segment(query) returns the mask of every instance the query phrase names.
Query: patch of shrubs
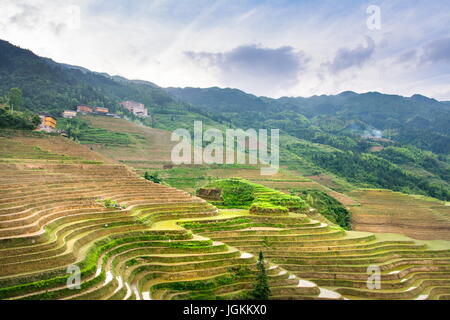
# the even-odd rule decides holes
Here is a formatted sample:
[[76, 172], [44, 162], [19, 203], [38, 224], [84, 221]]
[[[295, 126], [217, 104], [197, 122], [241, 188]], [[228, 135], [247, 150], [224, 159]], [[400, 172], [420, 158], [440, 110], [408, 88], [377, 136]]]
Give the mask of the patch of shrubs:
[[250, 213], [257, 214], [281, 215], [287, 215], [289, 211], [289, 209], [283, 206], [275, 205], [269, 202], [256, 202], [251, 205], [250, 209]]
[[235, 178], [231, 178], [229, 179], [220, 179], [208, 184], [205, 188], [216, 188], [221, 190], [221, 197], [223, 200], [220, 207], [229, 208], [241, 208], [250, 209], [250, 213], [263, 214], [283, 214], [287, 214], [289, 211], [298, 212], [304, 211], [309, 208], [308, 203], [303, 199], [297, 196], [289, 195], [283, 193], [243, 179]]
[[160, 177], [158, 172], [151, 173], [147, 172], [145, 172], [144, 177], [147, 180], [151, 181], [155, 183], [160, 184], [163, 182], [162, 178]]
[[99, 199], [95, 200], [99, 203], [102, 203], [105, 208], [114, 209], [125, 209], [126, 207], [125, 205], [121, 205], [116, 201], [108, 198], [106, 199]]

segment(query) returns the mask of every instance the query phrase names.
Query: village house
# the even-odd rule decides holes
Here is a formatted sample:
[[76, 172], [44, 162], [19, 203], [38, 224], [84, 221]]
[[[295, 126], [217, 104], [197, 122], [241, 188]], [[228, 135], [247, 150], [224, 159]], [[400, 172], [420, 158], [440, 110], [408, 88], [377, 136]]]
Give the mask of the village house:
[[91, 107], [84, 105], [81, 105], [77, 106], [77, 112], [84, 113], [93, 113], [93, 109]]
[[125, 108], [131, 112], [136, 115], [141, 116], [147, 117], [148, 116], [148, 112], [144, 104], [138, 102], [132, 101], [125, 101], [118, 103], [121, 105]]
[[104, 114], [105, 115], [109, 113], [109, 109], [108, 108], [100, 107], [95, 107], [95, 112], [100, 114]]
[[39, 115], [40, 119], [41, 119], [41, 123], [38, 127], [37, 130], [40, 131], [50, 132], [54, 132], [56, 128], [57, 121], [53, 116], [47, 115]]
[[[115, 117], [116, 115], [112, 113], [109, 112], [109, 108], [103, 107], [92, 107], [85, 105], [81, 105], [77, 106], [77, 111], [72, 111], [68, 110], [64, 112], [68, 112], [67, 115], [69, 116], [73, 115], [70, 113], [73, 112], [76, 117], [77, 112], [84, 114], [93, 114], [105, 116]], [[64, 118], [64, 113], [63, 115]]]
[[76, 111], [70, 110], [64, 110], [62, 114], [61, 114], [63, 118], [72, 118], [76, 117], [77, 113]]

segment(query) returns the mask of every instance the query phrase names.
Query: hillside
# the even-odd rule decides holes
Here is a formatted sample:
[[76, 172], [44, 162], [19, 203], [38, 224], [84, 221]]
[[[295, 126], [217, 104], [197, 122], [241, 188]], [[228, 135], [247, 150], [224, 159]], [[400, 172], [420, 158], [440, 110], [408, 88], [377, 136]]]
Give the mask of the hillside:
[[[83, 103], [107, 107], [123, 117], [150, 127], [167, 130], [182, 128], [191, 129], [195, 120], [203, 122], [205, 128], [276, 128], [281, 130], [281, 161], [283, 165], [303, 175], [317, 176], [322, 174], [358, 187], [373, 188], [384, 188], [402, 192], [429, 196], [444, 200], [450, 200], [450, 164], [449, 151], [450, 142], [448, 124], [450, 120], [450, 109], [448, 104], [418, 95], [409, 98], [375, 93], [358, 94], [353, 92], [346, 92], [333, 96], [316, 96], [308, 98], [286, 98], [274, 99], [259, 97], [234, 89], [161, 88], [150, 82], [133, 80], [91, 71], [81, 67], [57, 63], [47, 58], [38, 57], [31, 52], [0, 41], [0, 96], [13, 87], [22, 88], [24, 95], [24, 108], [37, 112], [45, 112], [58, 116], [60, 111]], [[125, 99], [131, 99], [143, 102], [149, 110], [151, 118], [139, 118], [119, 106], [118, 102]], [[124, 145], [142, 137], [119, 134], [108, 137], [108, 133], [89, 130], [83, 139], [87, 142], [95, 135], [102, 135], [106, 139]]]
[[[359, 94], [352, 92], [344, 92], [338, 95], [328, 96], [324, 95], [307, 98], [298, 97], [274, 99], [254, 96], [235, 89], [205, 88], [168, 88], [167, 91], [182, 100], [224, 117], [241, 127], [249, 127], [264, 123], [265, 125], [276, 124], [289, 133], [300, 138], [310, 138], [314, 131], [351, 137], [358, 136], [370, 136], [387, 138], [405, 144], [411, 144], [441, 154], [449, 154], [450, 130], [447, 125], [450, 119], [450, 109], [448, 104], [416, 94], [410, 98], [373, 92]], [[301, 128], [294, 126], [294, 122], [300, 122]], [[421, 136], [425, 131], [428, 136]], [[308, 130], [302, 132], [301, 127]]]
[[[440, 214], [447, 211], [438, 209], [430, 202], [424, 204], [412, 201], [413, 218], [407, 225], [402, 218], [403, 209], [396, 205], [396, 201], [403, 203], [403, 195], [398, 198], [379, 194], [368, 200], [361, 188], [382, 188], [406, 193], [430, 196], [448, 201], [450, 194], [450, 168], [448, 152], [439, 146], [448, 146], [446, 138], [448, 128], [440, 124], [448, 122], [448, 104], [417, 95], [409, 98], [372, 93], [362, 94], [347, 92], [334, 96], [317, 96], [309, 98], [286, 98], [274, 99], [259, 97], [234, 89], [159, 88], [155, 84], [92, 72], [84, 68], [56, 63], [5, 42], [0, 42], [0, 75], [4, 81], [0, 82], [0, 95], [16, 85], [24, 90], [24, 109], [57, 114], [62, 110], [80, 103], [108, 106], [130, 120], [85, 116], [76, 118], [84, 124], [79, 137], [80, 143], [108, 159], [131, 166], [141, 176], [146, 172], [158, 172], [167, 184], [193, 194], [200, 188], [218, 178], [240, 177], [291, 194], [300, 194], [313, 191], [324, 192], [352, 211], [356, 230], [404, 233], [422, 239], [444, 239], [448, 228], [445, 220], [440, 219]], [[171, 166], [170, 154], [173, 144], [170, 140], [170, 131], [179, 128], [191, 129], [195, 120], [201, 120], [206, 128], [211, 127], [223, 129], [230, 127], [281, 128], [280, 171], [274, 176], [262, 177], [258, 166], [234, 165]], [[122, 99], [134, 99], [145, 102], [153, 116], [146, 122], [132, 116], [116, 104]], [[405, 143], [400, 136], [419, 127], [431, 134], [420, 134], [420, 139], [415, 137], [410, 143]], [[381, 221], [373, 222], [372, 216], [380, 207], [382, 211], [394, 210], [389, 219], [377, 217]], [[433, 145], [424, 145], [419, 141], [424, 138], [429, 139]], [[442, 224], [442, 232], [433, 233], [438, 223]], [[433, 125], [422, 125], [419, 119], [425, 119]], [[65, 122], [59, 119], [58, 124], [63, 130]], [[389, 139], [373, 137], [381, 135]], [[378, 204], [372, 207], [372, 200]], [[385, 113], [390, 117], [380, 117]], [[429, 221], [429, 226], [421, 221]]]
[[[172, 223], [182, 219], [204, 219], [210, 216], [219, 221], [233, 219], [236, 214], [222, 213], [205, 201], [173, 188], [155, 184], [138, 177], [124, 166], [109, 161], [86, 148], [63, 138], [22, 132], [18, 136], [10, 130], [5, 137], [0, 137], [2, 149], [1, 174], [2, 189], [0, 235], [0, 298], [5, 299], [159, 299], [242, 298], [252, 288], [256, 269], [254, 256], [222, 243], [192, 233]], [[274, 266], [267, 272], [274, 297], [288, 295], [294, 298], [331, 299], [341, 297], [315, 285], [300, 285], [300, 279], [291, 277], [282, 268]], [[67, 267], [76, 265], [80, 268], [82, 284], [79, 291], [66, 288]], [[308, 222], [304, 217], [298, 217], [298, 222]], [[263, 218], [258, 225], [267, 225]]]
[[[141, 176], [146, 172], [159, 172], [162, 180], [172, 186], [194, 194], [198, 188], [203, 187], [217, 178], [241, 178], [290, 194], [302, 194], [306, 192], [324, 192], [341, 203], [352, 212], [352, 229], [361, 231], [402, 233], [420, 239], [448, 239], [450, 226], [445, 218], [445, 213], [449, 207], [443, 206], [437, 201], [421, 201], [414, 197], [388, 191], [382, 192], [371, 192], [358, 189], [334, 176], [327, 174], [312, 175], [304, 168], [299, 167], [295, 170], [289, 169], [286, 165], [282, 166], [277, 174], [272, 176], [261, 176], [259, 167], [247, 165], [193, 165], [171, 166], [170, 155], [171, 149], [170, 132], [146, 127], [126, 120], [103, 117], [82, 117], [96, 128], [107, 130], [113, 133], [123, 133], [135, 135], [130, 144], [124, 145], [113, 145], [105, 144], [98, 136], [96, 141], [81, 141], [94, 150], [121, 163], [129, 165]], [[366, 194], [371, 195], [370, 202], [366, 198]], [[383, 215], [383, 219], [376, 213], [380, 211]], [[439, 231], [436, 229], [439, 224]]]
[[[308, 176], [317, 170], [311, 163], [297, 161], [294, 169], [289, 169], [287, 165], [283, 165], [277, 174], [267, 177], [262, 176], [258, 165], [192, 165], [172, 166], [170, 155], [174, 142], [170, 141], [170, 132], [165, 130], [150, 128], [127, 120], [96, 116], [82, 116], [78, 119], [88, 122], [91, 129], [85, 129], [86, 135], [80, 135], [80, 143], [87, 145], [92, 149], [105, 155], [110, 158], [134, 168], [138, 174], [142, 175], [146, 172], [160, 172], [164, 180], [173, 186], [192, 193], [212, 179], [219, 177], [221, 178], [240, 177], [278, 189], [288, 193], [297, 189], [303, 189], [307, 188], [325, 191], [338, 197], [343, 201], [351, 202], [353, 201], [337, 191], [352, 191], [354, 187], [331, 175]], [[281, 158], [296, 160], [295, 155], [290, 154], [287, 150], [281, 148]], [[297, 141], [294, 137], [288, 141]]]
[[125, 100], [135, 100], [140, 101], [149, 107], [167, 107], [177, 104], [173, 98], [155, 85], [144, 81], [132, 81], [119, 77], [112, 77], [106, 74], [92, 72], [84, 68], [71, 66], [57, 63], [50, 59], [39, 57], [30, 51], [19, 48], [5, 41], [0, 40], [0, 76], [2, 80], [0, 84], [0, 95], [6, 93], [10, 88], [17, 87], [23, 91], [24, 97], [24, 107], [36, 112], [46, 112], [58, 117], [61, 111], [72, 108], [80, 104], [107, 107], [114, 112], [118, 112], [132, 118], [132, 114], [119, 106], [118, 102]]
[[100, 152], [111, 158], [115, 159], [121, 162], [129, 165], [131, 164], [135, 165], [139, 164], [145, 167], [148, 163], [150, 168], [154, 165], [162, 166], [162, 164], [170, 163], [170, 154], [175, 142], [170, 141], [170, 132], [164, 130], [156, 129], [148, 127], [122, 119], [117, 119], [106, 117], [101, 117], [85, 116], [81, 118], [85, 120], [94, 128], [98, 128], [106, 130], [113, 133], [127, 134], [129, 138], [126, 143], [119, 145], [109, 145], [102, 142], [98, 135], [93, 135], [91, 140], [86, 139], [81, 141], [82, 144], [88, 144], [92, 149]]
[[353, 230], [375, 232], [386, 232], [404, 234], [414, 238], [426, 240], [435, 239], [441, 239], [450, 240], [450, 206], [448, 202], [444, 203], [435, 199], [413, 196], [387, 190], [367, 190], [355, 190], [348, 194], [359, 203], [359, 206], [350, 206], [349, 208], [352, 213], [352, 220]]
[[[358, 94], [353, 92], [347, 92], [334, 96], [316, 96], [309, 98], [288, 98], [272, 99], [250, 95], [238, 90], [214, 88], [203, 89], [195, 88], [168, 88], [168, 92], [176, 96], [181, 100], [189, 102], [216, 115], [238, 127], [249, 128], [279, 128], [284, 134], [301, 140], [286, 139], [283, 146], [290, 152], [324, 173], [336, 175], [359, 187], [385, 188], [408, 193], [418, 193], [446, 200], [450, 200], [450, 165], [449, 156], [450, 137], [447, 125], [450, 121], [450, 110], [447, 104], [418, 95], [408, 98], [377, 93]], [[289, 158], [283, 158], [284, 163], [290, 165], [299, 163], [295, 157], [293, 161]]]
[[[2, 184], [0, 214], [0, 298], [7, 299], [245, 299], [254, 286], [256, 273], [255, 256], [259, 251], [264, 251], [272, 299], [448, 299], [450, 280], [447, 269], [450, 262], [450, 243], [445, 241], [419, 241], [398, 235], [383, 235], [346, 231], [334, 225], [297, 212], [300, 207], [280, 216], [264, 213], [251, 214], [248, 210], [218, 209], [203, 200], [176, 189], [143, 180], [127, 167], [104, 157], [86, 147], [61, 137], [27, 132], [3, 131], [1, 138], [0, 180]], [[366, 289], [367, 265], [378, 264], [382, 271], [383, 290]], [[71, 290], [66, 286], [68, 266], [81, 268], [80, 290]], [[252, 185], [260, 202], [282, 193], [257, 185]], [[292, 205], [293, 197], [285, 204]]]

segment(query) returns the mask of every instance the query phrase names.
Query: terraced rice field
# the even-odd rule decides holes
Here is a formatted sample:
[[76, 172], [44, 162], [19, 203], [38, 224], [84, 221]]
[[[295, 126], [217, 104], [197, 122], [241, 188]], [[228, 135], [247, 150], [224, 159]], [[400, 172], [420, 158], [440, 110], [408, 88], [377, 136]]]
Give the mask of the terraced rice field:
[[[229, 245], [189, 231], [170, 222], [181, 219], [229, 218], [229, 215], [219, 215], [217, 209], [203, 200], [179, 190], [142, 179], [126, 166], [107, 161], [103, 162], [87, 148], [60, 137], [52, 137], [51, 143], [44, 137], [0, 137], [1, 153], [0, 166], [0, 299], [185, 299], [212, 298], [231, 299], [240, 297], [253, 288], [256, 274], [255, 256]], [[293, 277], [279, 266], [268, 270], [269, 282], [275, 295], [301, 299], [338, 297], [323, 297], [317, 285], [300, 285], [300, 279]], [[81, 272], [81, 284], [79, 288], [70, 287], [72, 273], [77, 267]], [[105, 200], [117, 201], [117, 206], [105, 206]]]
[[[0, 137], [0, 299], [241, 299], [254, 287], [256, 272], [256, 255], [263, 250], [273, 299], [450, 299], [450, 241], [419, 241], [403, 236], [362, 232], [347, 232], [337, 227], [298, 213], [275, 217], [250, 215], [246, 210], [219, 210], [203, 200], [183, 191], [144, 180], [128, 167], [117, 163], [61, 137], [40, 137], [23, 135], [18, 137]], [[367, 266], [378, 265], [381, 271], [381, 290], [367, 289]], [[81, 286], [74, 289], [67, 286], [74, 265], [81, 270]], [[115, 200], [118, 206], [107, 206], [105, 200]]]
[[[427, 242], [414, 240], [408, 237], [390, 234], [375, 234], [364, 232], [346, 232], [339, 228], [292, 213], [290, 217], [275, 217], [247, 216], [219, 221], [212, 219], [203, 220], [194, 224], [186, 224], [193, 232], [227, 244], [253, 254], [263, 251], [266, 257], [272, 264], [271, 268], [281, 268], [287, 272], [292, 279], [301, 279], [298, 286], [319, 285], [319, 297], [329, 297], [351, 299], [448, 299], [450, 291], [450, 243], [446, 241], [437, 241]], [[378, 266], [380, 271], [381, 289], [368, 289], [367, 283], [369, 275], [368, 266]], [[273, 299], [291, 299], [291, 295], [277, 292], [273, 294]]]
[[114, 160], [148, 168], [162, 168], [162, 164], [166, 163], [170, 163], [170, 157], [172, 148], [175, 144], [175, 142], [170, 141], [171, 133], [168, 131], [150, 128], [126, 120], [100, 116], [83, 116], [82, 119], [87, 120], [93, 127], [108, 130], [113, 132], [137, 134], [145, 139], [134, 139], [132, 144], [125, 146], [103, 146], [98, 144], [90, 145], [93, 149], [101, 153]]
[[396, 192], [384, 190], [361, 190], [350, 193], [351, 197], [357, 200], [362, 205], [349, 207], [352, 213], [353, 221], [353, 226], [355, 230], [375, 232], [387, 232], [404, 234], [417, 239], [429, 240], [436, 239], [450, 240], [450, 206], [444, 204], [440, 201], [420, 198]]
[[347, 205], [355, 204], [354, 200], [343, 194], [332, 190], [329, 187], [340, 187], [331, 177], [323, 175], [307, 178], [292, 170], [288, 170], [284, 167], [275, 175], [269, 177], [261, 175], [259, 166], [244, 165], [222, 166], [207, 166], [190, 165], [176, 167], [172, 170], [163, 170], [163, 166], [171, 163], [171, 151], [176, 142], [170, 141], [171, 132], [142, 126], [126, 120], [99, 116], [83, 116], [82, 119], [87, 120], [93, 127], [107, 130], [118, 133], [136, 134], [145, 138], [145, 140], [133, 140], [133, 144], [126, 146], [106, 146], [98, 144], [90, 145], [94, 150], [110, 159], [126, 164], [135, 169], [138, 174], [143, 175], [145, 171], [157, 171], [162, 170], [163, 177], [170, 183], [185, 191], [193, 193], [197, 189], [208, 182], [208, 177], [216, 177], [223, 178], [240, 177], [288, 193], [293, 189], [315, 189], [333, 193], [340, 201]]

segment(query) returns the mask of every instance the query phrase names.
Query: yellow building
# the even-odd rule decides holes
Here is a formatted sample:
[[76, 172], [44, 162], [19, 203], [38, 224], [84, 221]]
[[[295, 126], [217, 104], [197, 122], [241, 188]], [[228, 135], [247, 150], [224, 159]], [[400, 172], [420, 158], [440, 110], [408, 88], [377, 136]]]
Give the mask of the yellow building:
[[108, 108], [100, 107], [96, 107], [95, 110], [95, 112], [99, 113], [103, 113], [105, 114], [109, 112], [109, 109]]
[[49, 115], [40, 115], [41, 123], [38, 128], [38, 130], [43, 131], [52, 132], [56, 128], [57, 120], [53, 117]]
[[44, 116], [44, 125], [52, 128], [56, 128], [56, 126], [57, 120], [54, 118], [50, 116]]

